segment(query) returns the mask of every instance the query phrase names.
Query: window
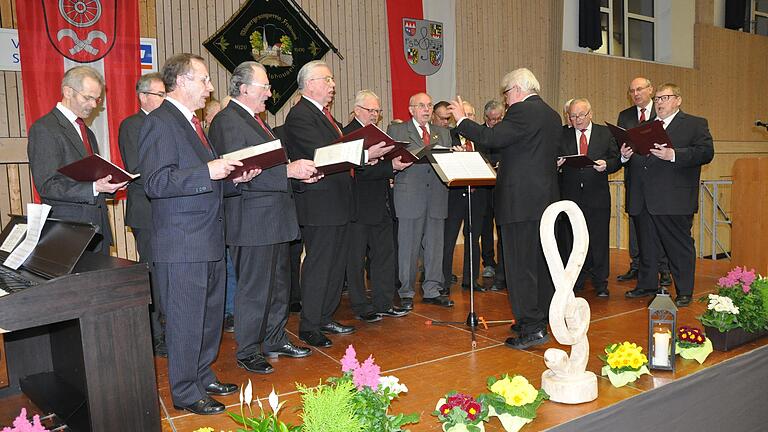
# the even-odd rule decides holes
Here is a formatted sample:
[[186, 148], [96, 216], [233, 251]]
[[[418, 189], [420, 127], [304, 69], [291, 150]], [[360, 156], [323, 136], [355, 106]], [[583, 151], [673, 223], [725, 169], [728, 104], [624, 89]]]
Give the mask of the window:
[[[601, 25], [603, 45], [595, 52], [605, 54], [653, 61], [656, 59], [655, 52], [655, 31], [654, 0], [601, 0]], [[764, 2], [768, 5], [768, 0]]]
[[752, 32], [761, 35], [768, 36], [768, 0], [752, 0], [751, 10]]

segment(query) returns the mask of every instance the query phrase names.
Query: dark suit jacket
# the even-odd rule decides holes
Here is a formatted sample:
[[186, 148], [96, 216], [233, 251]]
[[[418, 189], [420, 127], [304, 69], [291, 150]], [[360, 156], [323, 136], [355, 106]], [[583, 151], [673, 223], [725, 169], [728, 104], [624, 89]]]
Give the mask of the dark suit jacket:
[[[265, 170], [248, 183], [239, 185], [240, 195], [225, 198], [226, 232], [226, 244], [236, 246], [262, 246], [287, 242], [299, 238], [299, 229], [289, 181], [287, 177], [286, 165], [282, 164]], [[247, 111], [235, 102], [231, 102], [216, 115], [209, 130], [209, 138], [219, 154], [227, 153], [273, 140]]]
[[[353, 212], [352, 191], [352, 179], [347, 171], [326, 176], [315, 184], [308, 184], [293, 180], [297, 213], [299, 225], [320, 226], [334, 226], [343, 225], [351, 221]], [[315, 149], [329, 144], [339, 137], [338, 133], [319, 109], [306, 99], [302, 97], [290, 111], [287, 116], [281, 132], [285, 139], [285, 146], [290, 160], [306, 159], [313, 160]], [[336, 125], [341, 129], [341, 123]]]
[[223, 193], [229, 181], [211, 181], [207, 163], [217, 155], [204, 147], [191, 124], [171, 102], [166, 100], [146, 117], [139, 139], [139, 171], [145, 179], [145, 192], [152, 202], [153, 232], [152, 244], [155, 261], [176, 263], [218, 261], [224, 257], [224, 224]]
[[[131, 173], [138, 173], [139, 134], [146, 115], [144, 111], [140, 110], [135, 114], [128, 117], [121, 122], [119, 130], [119, 147], [126, 170]], [[125, 224], [133, 228], [146, 229], [152, 228], [151, 205], [144, 191], [144, 178], [141, 176], [127, 186], [127, 200], [125, 218]]]
[[[573, 200], [581, 205], [585, 205], [592, 208], [609, 208], [611, 200], [608, 179], [608, 175], [617, 171], [621, 166], [618, 147], [615, 140], [608, 127], [593, 123], [587, 150], [587, 156], [593, 160], [606, 160], [606, 171], [598, 172], [593, 167], [580, 168], [562, 167], [562, 184], [561, 195], [563, 199]], [[563, 129], [561, 141], [560, 155], [572, 155], [578, 153], [578, 144], [576, 140], [576, 130], [572, 128]]]
[[[372, 166], [367, 165], [356, 170], [355, 177], [353, 181], [354, 205], [355, 205], [354, 220], [358, 223], [372, 225], [382, 223], [387, 219], [394, 220], [394, 204], [391, 200], [390, 179], [395, 178], [391, 160], [383, 160]], [[356, 118], [341, 130], [346, 135], [363, 127]]]
[[[101, 193], [94, 197], [92, 182], [78, 182], [58, 172], [58, 168], [84, 158], [88, 155], [83, 143], [76, 129], [58, 108], [53, 110], [33, 123], [30, 128], [27, 151], [35, 187], [41, 198], [42, 203], [52, 206], [49, 217], [93, 224], [103, 236], [104, 242], [102, 246], [108, 248], [112, 241], [112, 237], [106, 203], [107, 194]], [[99, 153], [96, 138], [91, 130], [86, 130], [94, 153]]]
[[714, 155], [713, 142], [706, 119], [690, 115], [679, 111], [668, 126], [666, 131], [675, 150], [675, 162], [664, 161], [651, 155], [645, 156], [633, 154], [628, 163], [632, 178], [630, 186], [629, 214], [634, 215], [639, 214], [643, 206], [647, 206], [648, 212], [653, 215], [692, 215], [698, 211], [698, 196], [701, 166], [710, 162]]
[[556, 159], [562, 129], [559, 114], [550, 108], [538, 95], [534, 95], [509, 107], [502, 121], [493, 128], [488, 128], [465, 118], [456, 128], [461, 134], [486, 147], [499, 149], [501, 153], [495, 191], [495, 217], [499, 225], [517, 222], [539, 220], [547, 206], [559, 198]]
[[[617, 125], [625, 129], [629, 129], [639, 125], [637, 107], [634, 105], [620, 112], [617, 121]], [[629, 204], [631, 176], [630, 170], [625, 166], [624, 174], [625, 188], [625, 211], [629, 212]], [[655, 108], [652, 104], [649, 115], [647, 115], [647, 121], [654, 120], [656, 116]], [[616, 143], [620, 148], [623, 143]]]

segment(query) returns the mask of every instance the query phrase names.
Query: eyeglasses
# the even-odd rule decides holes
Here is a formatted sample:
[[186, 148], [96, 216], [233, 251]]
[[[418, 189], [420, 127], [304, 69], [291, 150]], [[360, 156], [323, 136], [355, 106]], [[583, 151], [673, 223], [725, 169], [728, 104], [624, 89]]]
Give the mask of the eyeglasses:
[[383, 111], [380, 109], [367, 108], [365, 107], [360, 105], [356, 105], [357, 107], [366, 111], [370, 114], [380, 115], [379, 114]]
[[670, 98], [674, 98], [679, 96], [672, 94], [674, 95], [659, 95], [654, 97], [653, 100], [653, 101], [657, 103], [660, 102], [667, 102]]
[[76, 89], [71, 87], [70, 86], [71, 89], [81, 96], [87, 101], [85, 102], [95, 102], [96, 105], [99, 105], [104, 100], [100, 97], [96, 97], [85, 95]]
[[193, 80], [198, 80], [202, 82], [203, 84], [207, 84], [211, 82], [211, 78], [207, 75], [202, 77], [196, 77], [192, 74], [187, 74], [185, 75], [188, 79]]
[[329, 84], [335, 81], [333, 76], [325, 76], [323, 77], [318, 77], [306, 79], [308, 80], [306, 81], [323, 80]]
[[569, 115], [569, 118], [572, 120], [582, 120], [586, 118], [591, 112], [591, 110], [586, 113], [575, 115]]
[[165, 98], [166, 94], [165, 92], [154, 92], [146, 91], [144, 92], [140, 92], [144, 94], [153, 95], [161, 98]]
[[271, 85], [269, 84], [264, 84], [255, 82], [251, 82], [250, 85], [266, 89], [266, 90], [270, 90], [271, 89]]
[[634, 89], [630, 88], [628, 91], [629, 94], [632, 94], [639, 93], [644, 90], [648, 89], [650, 86], [651, 85], [647, 85], [647, 86], [635, 88]]
[[502, 94], [504, 96], [506, 96], [508, 92], [509, 92], [517, 87], [518, 86], [513, 86], [503, 91]]
[[414, 107], [420, 110], [427, 109], [431, 109], [433, 108], [433, 104], [431, 103], [426, 104], [422, 103], [418, 103], [420, 104], [414, 104], [409, 106]]

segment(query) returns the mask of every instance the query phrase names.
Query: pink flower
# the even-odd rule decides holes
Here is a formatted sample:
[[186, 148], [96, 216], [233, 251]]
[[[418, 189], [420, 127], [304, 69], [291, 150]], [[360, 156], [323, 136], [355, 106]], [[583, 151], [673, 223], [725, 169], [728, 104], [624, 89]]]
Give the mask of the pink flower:
[[14, 420], [13, 424], [13, 428], [6, 427], [2, 429], [2, 432], [48, 432], [48, 430], [44, 428], [40, 422], [39, 415], [35, 415], [31, 424], [27, 419], [27, 412], [25, 408], [22, 408], [20, 413], [18, 417]]
[[352, 371], [359, 368], [360, 364], [356, 358], [356, 353], [351, 343], [346, 350], [344, 357], [341, 360], [342, 372]]
[[756, 279], [755, 270], [746, 271], [746, 267], [744, 267], [744, 271], [741, 276], [742, 286], [743, 291], [745, 294], [750, 291], [752, 282]]
[[370, 387], [373, 391], [378, 388], [380, 375], [380, 367], [374, 363], [373, 357], [369, 356], [363, 363], [362, 365], [353, 371], [353, 382], [358, 390], [362, 390], [366, 386]]

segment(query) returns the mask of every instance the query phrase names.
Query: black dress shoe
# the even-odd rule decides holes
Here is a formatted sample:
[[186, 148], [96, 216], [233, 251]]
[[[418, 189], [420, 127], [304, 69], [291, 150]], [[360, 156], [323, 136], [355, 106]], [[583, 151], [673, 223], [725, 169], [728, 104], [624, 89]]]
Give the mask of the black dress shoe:
[[680, 295], [676, 297], [675, 301], [675, 305], [679, 307], [685, 307], [690, 305], [692, 301], [692, 296], [688, 295]]
[[503, 287], [500, 287], [497, 283], [493, 283], [490, 287], [486, 288], [490, 291], [499, 291], [503, 290]]
[[671, 286], [672, 284], [672, 280], [671, 273], [669, 272], [660, 272], [659, 275], [659, 285], [662, 286]]
[[244, 359], [237, 359], [237, 365], [242, 368], [250, 372], [261, 374], [267, 374], [271, 373], [275, 370], [270, 363], [260, 354], [256, 353]]
[[617, 276], [617, 280], [622, 282], [631, 280], [636, 279], [637, 279], [638, 275], [638, 270], [636, 269], [630, 268], [626, 273], [621, 275]]
[[372, 323], [377, 322], [382, 320], [382, 316], [374, 312], [370, 312], [363, 315], [357, 315], [356, 317], [357, 319], [368, 323]]
[[596, 292], [596, 297], [606, 298], [609, 297], [609, 291], [607, 288], [603, 288], [601, 289], [597, 289]]
[[319, 328], [320, 332], [328, 334], [349, 334], [355, 332], [355, 327], [342, 325], [342, 324], [335, 321], [332, 321], [324, 325]]
[[174, 404], [174, 408], [180, 410], [185, 410], [194, 414], [201, 415], [213, 415], [221, 413], [225, 411], [225, 405], [211, 398], [204, 398], [190, 405], [184, 406], [179, 406]]
[[453, 307], [454, 302], [446, 296], [437, 296], [439, 297], [427, 298], [423, 298], [422, 301], [423, 303], [436, 305], [444, 307]]
[[510, 330], [516, 333], [520, 333], [522, 327], [521, 326], [519, 323], [515, 323], [510, 326]]
[[235, 384], [222, 383], [218, 380], [213, 382], [206, 386], [205, 390], [208, 395], [224, 396], [236, 393], [240, 388]]
[[332, 341], [326, 337], [319, 331], [305, 331], [299, 332], [299, 338], [303, 341], [312, 346], [317, 347], [323, 348], [332, 346]]
[[379, 312], [377, 313], [382, 316], [393, 317], [395, 318], [404, 316], [409, 314], [410, 312], [411, 311], [404, 308], [394, 307], [394, 306], [385, 311]]
[[505, 343], [508, 347], [521, 350], [546, 343], [550, 340], [546, 331], [547, 330], [540, 330], [533, 333], [529, 333], [516, 338], [511, 337], [506, 339]]
[[449, 286], [446, 286], [449, 284], [444, 284], [447, 285], [442, 287], [444, 288], [439, 289], [439, 294], [442, 295], [449, 296], [451, 291]]
[[226, 314], [224, 319], [223, 330], [225, 332], [229, 333], [233, 333], [234, 331], [234, 316], [231, 314]]
[[269, 358], [276, 358], [279, 356], [285, 356], [295, 358], [301, 358], [309, 356], [312, 352], [310, 348], [293, 345], [290, 341], [281, 347], [277, 348], [264, 352], [264, 355]]
[[167, 346], [165, 342], [166, 341], [159, 341], [154, 343], [153, 349], [154, 351], [154, 355], [158, 357], [167, 358], [168, 356]]
[[411, 298], [401, 298], [400, 301], [400, 307], [405, 310], [409, 311], [413, 310], [413, 299]]
[[302, 306], [300, 302], [293, 302], [295, 303], [291, 303], [289, 307], [289, 312], [292, 313], [296, 313], [301, 312], [302, 308]]
[[458, 281], [458, 276], [454, 274], [451, 274], [450, 281], [451, 284], [459, 282]]
[[637, 298], [649, 296], [653, 296], [657, 294], [657, 290], [647, 290], [635, 288], [635, 289], [625, 292], [625, 297], [628, 298]]
[[[482, 285], [475, 283], [474, 286], [474, 291], [477, 292], [484, 292], [488, 290]], [[463, 290], [469, 290], [469, 284], [466, 284], [462, 283], [462, 285], [461, 285]]]

